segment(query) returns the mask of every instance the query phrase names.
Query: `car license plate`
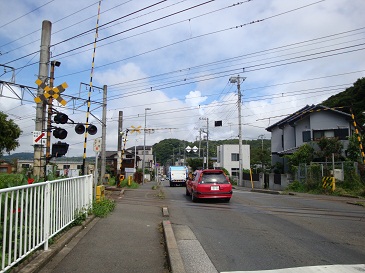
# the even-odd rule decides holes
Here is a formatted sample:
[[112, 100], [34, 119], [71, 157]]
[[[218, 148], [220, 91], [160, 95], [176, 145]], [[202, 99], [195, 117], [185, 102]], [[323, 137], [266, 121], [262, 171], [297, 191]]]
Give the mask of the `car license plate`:
[[211, 190], [219, 190], [219, 186], [211, 186]]

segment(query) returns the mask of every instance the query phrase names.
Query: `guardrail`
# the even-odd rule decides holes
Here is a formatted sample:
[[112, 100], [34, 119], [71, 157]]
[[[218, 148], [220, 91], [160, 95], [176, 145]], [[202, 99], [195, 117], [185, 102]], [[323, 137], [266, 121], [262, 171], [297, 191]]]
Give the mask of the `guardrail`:
[[89, 208], [91, 208], [93, 199], [93, 175], [82, 176], [38, 183], [10, 188], [0, 189], [0, 264], [1, 262], [0, 272], [4, 272], [12, 267], [32, 252], [43, 245], [46, 251], [48, 248], [48, 240], [54, 236], [74, 221], [78, 217], [79, 213], [86, 213]]

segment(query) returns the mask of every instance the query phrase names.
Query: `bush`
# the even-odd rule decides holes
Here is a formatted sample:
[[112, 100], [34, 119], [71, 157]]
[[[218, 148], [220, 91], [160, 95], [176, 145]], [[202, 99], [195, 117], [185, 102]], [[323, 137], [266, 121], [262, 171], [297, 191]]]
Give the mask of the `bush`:
[[287, 191], [302, 192], [306, 192], [307, 190], [306, 186], [302, 183], [297, 180], [294, 181], [288, 185], [286, 189]]
[[18, 186], [25, 185], [29, 182], [27, 182], [27, 178], [25, 175], [21, 174], [1, 174], [0, 177], [0, 189], [3, 188], [15, 187]]
[[128, 179], [124, 179], [121, 184], [121, 187], [127, 187], [133, 189], [135, 189], [139, 187], [139, 184], [134, 181], [131, 182], [131, 185], [128, 185]]
[[106, 198], [102, 200], [97, 202], [95, 201], [93, 204], [92, 213], [97, 217], [101, 217], [101, 218], [105, 217], [111, 212], [114, 210], [116, 205], [114, 200]]

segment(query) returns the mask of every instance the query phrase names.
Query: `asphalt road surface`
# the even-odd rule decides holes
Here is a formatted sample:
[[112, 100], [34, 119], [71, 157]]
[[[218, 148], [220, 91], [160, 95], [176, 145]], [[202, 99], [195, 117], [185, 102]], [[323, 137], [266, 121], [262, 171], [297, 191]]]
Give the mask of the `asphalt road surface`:
[[323, 196], [303, 194], [297, 195], [277, 195], [258, 193], [245, 190], [234, 190], [232, 199], [230, 203], [215, 201], [205, 201], [194, 203], [186, 196], [184, 187], [170, 187], [164, 181], [165, 203], [169, 207], [170, 217], [186, 266], [187, 272], [236, 272], [286, 269], [278, 272], [312, 272], [307, 267], [317, 272], [363, 272], [365, 268], [365, 208], [347, 203], [348, 199], [341, 197]]

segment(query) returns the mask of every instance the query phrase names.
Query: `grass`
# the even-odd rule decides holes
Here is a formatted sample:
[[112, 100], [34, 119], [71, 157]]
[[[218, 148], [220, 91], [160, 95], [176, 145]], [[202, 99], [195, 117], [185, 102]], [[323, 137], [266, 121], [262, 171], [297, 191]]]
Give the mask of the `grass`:
[[294, 181], [288, 185], [288, 187], [284, 190], [287, 192], [297, 192], [315, 194], [327, 194], [339, 196], [365, 197], [365, 187], [361, 185], [357, 184], [350, 185], [346, 183], [342, 182], [337, 182], [336, 187], [333, 192], [330, 187], [327, 188], [323, 188], [321, 183], [313, 184], [312, 182], [310, 185], [306, 183], [302, 183], [298, 181]]
[[105, 218], [103, 217], [105, 217], [114, 210], [116, 205], [114, 200], [107, 198], [97, 202], [95, 201], [93, 204], [92, 213], [97, 217]]

